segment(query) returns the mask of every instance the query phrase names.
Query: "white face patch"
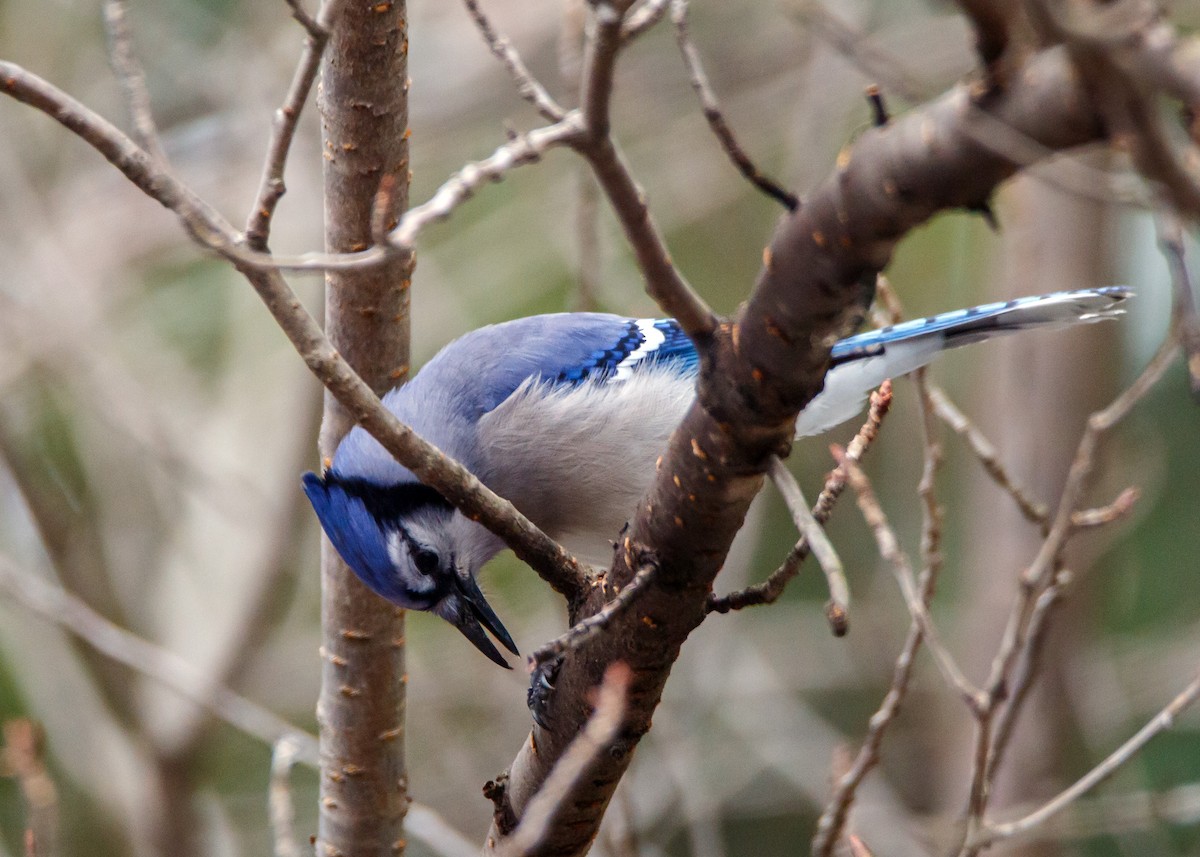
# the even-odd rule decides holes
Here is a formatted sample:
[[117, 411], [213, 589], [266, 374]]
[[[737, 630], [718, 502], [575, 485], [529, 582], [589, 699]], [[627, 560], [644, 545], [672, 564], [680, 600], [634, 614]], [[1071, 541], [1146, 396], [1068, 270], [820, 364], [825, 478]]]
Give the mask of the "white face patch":
[[392, 530], [387, 533], [386, 542], [386, 549], [396, 574], [407, 591], [419, 595], [431, 592], [436, 588], [436, 583], [427, 576], [419, 573], [416, 569], [411, 558], [408, 545], [403, 535], [399, 531]]
[[612, 378], [616, 380], [626, 380], [632, 375], [634, 367], [640, 362], [655, 352], [666, 340], [665, 334], [655, 326], [656, 319], [647, 318], [634, 320], [644, 341], [618, 364]]

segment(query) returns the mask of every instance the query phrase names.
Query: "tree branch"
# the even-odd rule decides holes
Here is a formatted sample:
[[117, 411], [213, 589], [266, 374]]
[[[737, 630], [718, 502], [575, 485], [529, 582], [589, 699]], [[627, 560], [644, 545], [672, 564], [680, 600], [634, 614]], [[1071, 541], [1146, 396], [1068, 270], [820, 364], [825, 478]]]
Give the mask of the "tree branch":
[[726, 154], [746, 179], [765, 194], [779, 202], [790, 211], [795, 210], [800, 203], [795, 195], [761, 172], [741, 147], [726, 119], [702, 65], [699, 53], [691, 39], [687, 23], [688, 0], [671, 0], [671, 16], [676, 29], [676, 39], [693, 88], [700, 101], [704, 117]]
[[251, 249], [266, 251], [273, 216], [278, 203], [286, 192], [284, 171], [303, 107], [311, 92], [329, 36], [330, 27], [340, 14], [341, 0], [323, 0], [316, 20], [307, 14], [297, 0], [288, 0], [294, 16], [307, 33], [304, 48], [283, 103], [275, 114], [259, 189], [245, 228], [245, 241]]
[[[801, 564], [811, 552], [807, 540], [802, 538], [791, 550], [781, 565], [765, 581], [719, 597], [710, 596], [706, 609], [711, 612], [725, 613], [747, 607], [774, 603], [783, 593], [787, 585], [797, 574]], [[889, 411], [892, 400], [892, 383], [886, 380], [878, 390], [871, 394], [867, 420], [846, 448], [846, 456], [855, 462], [859, 461], [876, 438], [884, 418]], [[821, 525], [827, 521], [846, 486], [845, 470], [836, 466], [829, 475], [811, 511], [814, 519]]]
[[1159, 713], [1101, 763], [1040, 808], [1015, 821], [985, 827], [969, 843], [970, 848], [977, 849], [1024, 833], [1041, 824], [1107, 778], [1131, 758], [1154, 737], [1172, 727], [1177, 717], [1200, 698], [1200, 677], [1197, 677]]
[[[1035, 57], [1017, 83], [985, 104], [973, 106], [969, 89], [962, 87], [933, 103], [861, 136], [840, 161], [837, 173], [819, 187], [800, 210], [781, 219], [751, 299], [734, 321], [719, 325], [704, 356], [697, 401], [671, 439], [653, 488], [633, 519], [624, 549], [617, 550], [611, 575], [619, 586], [632, 578], [644, 557], [652, 558], [660, 569], [631, 610], [615, 619], [609, 632], [565, 654], [546, 716], [553, 730], [534, 729], [534, 741], [525, 743], [508, 772], [507, 800], [518, 819], [586, 717], [584, 701], [610, 662], [625, 660], [634, 670], [627, 727], [631, 747], [647, 729], [667, 675], [686, 636], [702, 621], [711, 584], [761, 482], [770, 456], [787, 453], [797, 412], [820, 390], [831, 345], [864, 314], [875, 277], [904, 233], [942, 208], [977, 205], [1020, 165], [977, 141], [975, 114], [985, 113], [1051, 152], [1101, 139], [1103, 133], [1063, 51], [1050, 50]], [[590, 787], [581, 790], [537, 854], [578, 854], [586, 847], [629, 757], [625, 752], [604, 757]], [[572, 620], [601, 610], [605, 601], [593, 593]]]

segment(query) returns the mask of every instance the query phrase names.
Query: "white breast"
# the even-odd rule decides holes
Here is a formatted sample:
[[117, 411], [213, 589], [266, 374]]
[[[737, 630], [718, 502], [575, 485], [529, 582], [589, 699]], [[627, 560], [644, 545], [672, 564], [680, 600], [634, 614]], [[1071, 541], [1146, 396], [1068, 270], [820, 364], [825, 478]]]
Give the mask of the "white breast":
[[611, 560], [611, 544], [652, 482], [657, 457], [665, 450], [670, 435], [694, 399], [694, 379], [682, 377], [673, 368], [643, 370], [620, 382], [591, 382], [572, 387], [553, 387], [546, 383], [527, 383], [480, 421], [480, 442], [486, 460], [479, 477], [574, 553], [594, 565], [607, 566]]

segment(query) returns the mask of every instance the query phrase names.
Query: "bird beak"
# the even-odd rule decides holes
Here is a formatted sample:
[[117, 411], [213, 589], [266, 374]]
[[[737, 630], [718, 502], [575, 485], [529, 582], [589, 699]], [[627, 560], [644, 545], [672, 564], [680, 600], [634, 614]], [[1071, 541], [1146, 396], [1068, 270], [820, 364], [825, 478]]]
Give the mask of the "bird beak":
[[511, 637], [485, 599], [473, 577], [469, 574], [455, 574], [455, 592], [435, 606], [434, 611], [458, 628], [469, 641], [493, 662], [507, 669], [511, 667], [484, 632], [484, 627], [515, 656], [520, 654]]

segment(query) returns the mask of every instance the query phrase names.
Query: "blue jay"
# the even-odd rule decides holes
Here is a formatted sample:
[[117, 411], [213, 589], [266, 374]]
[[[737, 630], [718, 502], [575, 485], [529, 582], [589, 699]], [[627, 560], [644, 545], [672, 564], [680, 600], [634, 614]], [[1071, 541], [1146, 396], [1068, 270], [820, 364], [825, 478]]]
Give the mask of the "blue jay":
[[[388, 392], [382, 403], [417, 433], [457, 460], [583, 561], [605, 567], [611, 559], [611, 543], [651, 484], [657, 457], [693, 399], [699, 356], [675, 320], [627, 318], [599, 313], [566, 313], [530, 317], [478, 329], [445, 346], [412, 381]], [[497, 536], [459, 512], [435, 490], [423, 484], [359, 426], [343, 439], [324, 475], [305, 474], [303, 486], [330, 540], [348, 565], [374, 592], [404, 608], [431, 611], [452, 623], [484, 654], [500, 666], [508, 666], [483, 629], [516, 655], [516, 645], [478, 588], [476, 573], [505, 546]], [[1114, 316], [1131, 292], [1118, 286], [1048, 294], [960, 310], [856, 335], [834, 344], [823, 390], [797, 417], [796, 436], [814, 435], [856, 416], [873, 387], [925, 365], [943, 350], [1020, 330], [1093, 321]]]

